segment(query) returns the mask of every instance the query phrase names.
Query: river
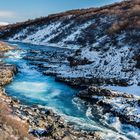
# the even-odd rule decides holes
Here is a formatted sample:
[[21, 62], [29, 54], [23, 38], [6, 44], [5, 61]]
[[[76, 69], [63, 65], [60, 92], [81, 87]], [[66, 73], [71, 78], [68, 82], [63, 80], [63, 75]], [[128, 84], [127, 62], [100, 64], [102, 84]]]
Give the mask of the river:
[[[40, 46], [22, 43], [16, 43], [16, 46], [20, 49], [6, 53], [6, 57], [7, 55], [9, 57], [4, 60], [7, 62], [11, 64], [15, 64], [18, 68], [18, 72], [14, 79], [12, 83], [6, 86], [6, 93], [10, 96], [19, 100], [24, 104], [29, 105], [29, 106], [35, 104], [45, 106], [46, 108], [50, 108], [55, 112], [56, 112], [60, 115], [68, 122], [73, 123], [76, 127], [81, 129], [85, 129], [89, 131], [96, 130], [100, 131], [104, 139], [109, 140], [116, 140], [120, 137], [121, 137], [127, 140], [128, 139], [132, 139], [136, 140], [140, 139], [140, 130], [129, 125], [122, 125], [118, 119], [118, 118], [114, 117], [110, 117], [110, 121], [109, 122], [103, 119], [100, 119], [100, 120], [95, 117], [97, 112], [94, 113], [95, 116], [91, 115], [91, 110], [82, 104], [82, 101], [76, 97], [76, 93], [80, 90], [67, 86], [67, 85], [62, 83], [56, 82], [54, 77], [48, 76], [44, 76], [37, 68], [37, 66], [33, 65], [30, 64], [30, 61], [23, 59], [26, 55], [28, 51], [32, 49], [35, 50], [52, 51], [52, 52], [61, 49], [61, 48], [50, 47], [44, 46]], [[10, 42], [10, 43], [15, 45], [15, 43]], [[106, 118], [109, 116], [103, 116]]]

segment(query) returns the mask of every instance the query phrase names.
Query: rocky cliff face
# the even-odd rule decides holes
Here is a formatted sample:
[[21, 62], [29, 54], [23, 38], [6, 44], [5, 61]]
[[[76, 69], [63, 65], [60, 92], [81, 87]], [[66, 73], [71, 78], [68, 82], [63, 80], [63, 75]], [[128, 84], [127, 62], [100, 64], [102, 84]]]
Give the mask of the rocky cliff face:
[[[36, 44], [56, 46], [59, 47], [72, 48], [76, 51], [68, 58], [69, 65], [67, 67], [63, 65], [51, 70], [53, 72], [57, 73], [61, 77], [66, 78], [70, 77], [75, 78], [84, 77], [93, 82], [98, 81], [95, 83], [102, 84], [106, 83], [109, 84], [125, 85], [135, 84], [140, 85], [140, 74], [139, 70], [140, 66], [139, 61], [140, 43], [139, 39], [140, 33], [140, 4], [139, 0], [130, 0], [99, 8], [93, 8], [77, 10], [68, 11], [63, 13], [51, 15], [50, 16], [15, 24], [6, 26], [1, 28], [0, 33], [0, 38], [15, 41], [19, 41]], [[66, 68], [64, 73], [62, 69]]]

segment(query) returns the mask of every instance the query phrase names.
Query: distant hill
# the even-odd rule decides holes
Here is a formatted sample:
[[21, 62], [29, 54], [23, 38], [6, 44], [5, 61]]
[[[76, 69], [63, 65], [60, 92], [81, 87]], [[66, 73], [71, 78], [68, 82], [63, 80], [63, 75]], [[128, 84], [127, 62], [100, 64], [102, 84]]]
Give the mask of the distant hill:
[[9, 24], [8, 22], [0, 22], [0, 26], [5, 26]]

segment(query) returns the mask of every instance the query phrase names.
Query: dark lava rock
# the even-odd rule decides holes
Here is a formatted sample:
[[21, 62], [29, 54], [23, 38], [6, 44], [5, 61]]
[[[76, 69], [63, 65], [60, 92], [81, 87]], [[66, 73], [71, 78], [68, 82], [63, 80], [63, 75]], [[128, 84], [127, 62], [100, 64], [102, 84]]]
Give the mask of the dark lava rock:
[[31, 134], [37, 137], [45, 137], [49, 135], [51, 135], [52, 131], [53, 133], [53, 129], [54, 128], [50, 127], [46, 130], [41, 130], [37, 129], [39, 130], [34, 129], [29, 132]]
[[73, 66], [84, 65], [91, 64], [92, 62], [87, 59], [88, 58], [80, 59], [72, 57], [68, 57], [68, 61], [70, 62], [70, 66], [73, 67]]
[[135, 67], [139, 69], [140, 69], [140, 54], [139, 54], [135, 56], [134, 55], [134, 59], [136, 62], [136, 66]]
[[80, 92], [79, 92], [78, 96], [83, 98], [84, 97], [92, 98], [92, 96], [98, 96], [113, 97], [120, 97], [131, 98], [134, 96], [124, 93], [119, 93], [108, 89], [99, 87], [91, 86], [89, 88]]

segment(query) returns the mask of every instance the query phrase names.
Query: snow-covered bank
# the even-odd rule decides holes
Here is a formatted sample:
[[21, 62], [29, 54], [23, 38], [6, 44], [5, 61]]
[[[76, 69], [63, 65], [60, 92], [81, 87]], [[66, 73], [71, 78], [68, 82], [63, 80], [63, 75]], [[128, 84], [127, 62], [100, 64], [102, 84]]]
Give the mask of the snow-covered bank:
[[93, 114], [96, 107], [97, 110], [99, 110], [103, 113], [101, 114], [111, 113], [112, 115], [113, 116], [118, 117], [120, 121], [124, 124], [126, 123], [136, 127], [140, 128], [140, 104], [139, 106], [140, 97], [133, 96], [132, 94], [122, 93], [124, 92], [113, 91], [108, 89], [96, 87], [95, 86], [91, 86], [87, 89], [82, 91], [77, 96], [88, 103], [87, 106], [90, 106], [92, 110]]

